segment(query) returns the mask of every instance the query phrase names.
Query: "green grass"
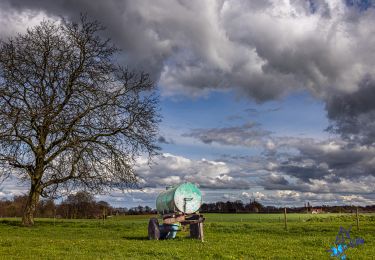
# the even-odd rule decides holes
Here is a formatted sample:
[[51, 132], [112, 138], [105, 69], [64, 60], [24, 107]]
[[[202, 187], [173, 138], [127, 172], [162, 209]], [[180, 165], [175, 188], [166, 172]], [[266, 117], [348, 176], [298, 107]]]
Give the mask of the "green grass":
[[37, 219], [35, 227], [29, 228], [20, 227], [20, 219], [0, 219], [0, 259], [7, 259], [294, 259], [329, 259], [329, 254], [326, 250], [333, 244], [340, 226], [347, 228], [353, 225], [351, 237], [363, 237], [366, 243], [356, 248], [350, 248], [346, 252], [349, 259], [372, 259], [375, 254], [375, 215], [360, 216], [360, 231], [356, 231], [355, 220], [352, 215], [326, 214], [318, 215], [296, 214], [288, 214], [288, 231], [284, 230], [283, 215], [279, 214], [206, 214], [205, 231], [205, 243], [187, 238], [188, 232], [179, 232], [176, 239], [161, 241], [147, 241], [147, 224], [150, 216], [131, 216], [112, 218], [105, 221], [93, 220], [67, 220]]

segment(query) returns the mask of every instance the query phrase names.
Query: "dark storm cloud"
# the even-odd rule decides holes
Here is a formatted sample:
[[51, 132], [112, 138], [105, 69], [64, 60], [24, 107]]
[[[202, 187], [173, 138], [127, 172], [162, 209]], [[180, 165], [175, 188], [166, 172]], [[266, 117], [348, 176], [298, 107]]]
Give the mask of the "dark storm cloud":
[[339, 134], [346, 140], [351, 142], [360, 143], [366, 145], [373, 145], [375, 142], [375, 82], [371, 77], [361, 82], [358, 90], [353, 93], [336, 95], [329, 99], [327, 102], [326, 108], [328, 112], [328, 117], [331, 121], [331, 125], [330, 129]]
[[203, 142], [203, 143], [210, 144], [214, 142], [225, 145], [233, 145], [256, 146], [263, 145], [263, 139], [269, 136], [271, 132], [261, 129], [258, 124], [254, 123], [249, 123], [239, 126], [230, 127], [222, 128], [200, 129], [193, 129], [190, 133], [184, 134], [184, 136], [196, 138]]
[[173, 140], [165, 138], [164, 136], [159, 136], [158, 141], [159, 143], [164, 144], [173, 144], [174, 142]]
[[[78, 21], [80, 13], [87, 13], [90, 18], [99, 20], [106, 28], [106, 36], [111, 38], [119, 48], [123, 50], [122, 63], [132, 68], [145, 70], [151, 74], [153, 79], [157, 80], [163, 67], [163, 63], [171, 50], [172, 46], [167, 43], [163, 44], [163, 40], [159, 39], [155, 29], [149, 27], [148, 22], [143, 19], [141, 14], [142, 4], [146, 8], [150, 8], [146, 3], [132, 4], [133, 1], [121, 1], [113, 0], [105, 1], [95, 0], [97, 1], [85, 0], [78, 1], [72, 0], [59, 0], [55, 1], [41, 0], [31, 1], [14, 0], [10, 1], [4, 1], [0, 6], [8, 12], [13, 11], [23, 11], [27, 13], [28, 10], [34, 11], [41, 11], [50, 16], [61, 17], [71, 20]], [[30, 26], [26, 23], [25, 26]]]
[[375, 164], [374, 160], [375, 152], [374, 148], [365, 146], [355, 146], [343, 143], [328, 142], [324, 143], [320, 143], [299, 145], [297, 148], [300, 154], [296, 155], [290, 155], [287, 160], [283, 162], [278, 166], [278, 170], [283, 173], [297, 178], [303, 180], [304, 182], [308, 182], [314, 179], [326, 179], [329, 175], [332, 181], [336, 181], [333, 177], [347, 179], [354, 179], [365, 176], [375, 176]]
[[0, 24], [4, 29], [3, 36], [20, 29], [20, 23], [31, 25], [25, 17], [41, 12], [45, 15], [76, 20], [81, 12], [87, 12], [89, 16], [102, 22], [107, 28], [107, 33], [124, 52], [122, 62], [133, 68], [147, 70], [161, 86], [163, 95], [172, 95], [181, 94], [195, 96], [201, 95], [213, 89], [235, 89], [238, 93], [259, 101], [274, 99], [286, 94], [290, 91], [303, 88], [308, 90], [318, 97], [324, 98], [343, 92], [350, 93], [356, 90], [357, 84], [367, 75], [374, 75], [375, 55], [374, 35], [370, 29], [375, 19], [375, 11], [371, 8], [359, 8], [360, 12], [354, 12], [352, 7], [341, 0], [281, 1], [276, 0], [260, 1], [229, 0], [213, 1], [168, 1], [164, 0], [150, 1], [110, 0], [106, 1], [92, 0], [58, 0], [54, 1], [42, 0], [29, 1], [23, 0], [3, 0], [0, 4], [1, 9]]
[[317, 165], [305, 166], [285, 165], [281, 164], [278, 169], [279, 171], [291, 176], [298, 178], [306, 182], [309, 182], [311, 178], [312, 179], [320, 179], [324, 177], [329, 174], [328, 169], [321, 168], [316, 166]]
[[[262, 129], [256, 123], [243, 126], [211, 129], [197, 129], [186, 135], [200, 140], [208, 144], [215, 142], [224, 145], [248, 147], [250, 148], [255, 146], [263, 148], [263, 153], [250, 159], [245, 156], [234, 156], [226, 155], [219, 159], [230, 165], [236, 165], [242, 169], [248, 170], [236, 170], [243, 175], [237, 175], [242, 178], [246, 178], [250, 176], [249, 172], [254, 172], [262, 179], [257, 183], [266, 189], [273, 190], [277, 189], [284, 190], [294, 190], [306, 192], [315, 191], [320, 189], [323, 192], [340, 191], [333, 186], [326, 189], [317, 183], [327, 183], [336, 184], [340, 187], [340, 183], [351, 182], [375, 177], [375, 148], [338, 139], [334, 140], [330, 140], [318, 141], [311, 138], [279, 137], [274, 136], [269, 132]], [[288, 178], [294, 180], [289, 182]]]
[[274, 174], [270, 174], [270, 175], [266, 177], [260, 182], [265, 189], [273, 190], [278, 189], [284, 190], [287, 186], [287, 189], [291, 189], [291, 187], [290, 183], [286, 180], [284, 176]]

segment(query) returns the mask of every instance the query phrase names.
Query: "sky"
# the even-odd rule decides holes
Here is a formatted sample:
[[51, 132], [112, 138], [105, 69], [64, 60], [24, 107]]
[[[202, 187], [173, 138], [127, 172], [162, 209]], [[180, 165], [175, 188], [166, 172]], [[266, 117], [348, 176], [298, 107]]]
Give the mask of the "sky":
[[[132, 207], [143, 204], [154, 207], [157, 194], [167, 186], [189, 181], [197, 184], [202, 189], [204, 202], [256, 199], [264, 205], [285, 206], [303, 206], [307, 201], [314, 205], [339, 205], [343, 204], [366, 205], [375, 203], [375, 78], [375, 2], [370, 0], [192, 0], [188, 1], [160, 0], [147, 1], [115, 0], [55, 0], [0, 0], [0, 39], [5, 40], [45, 20], [77, 20], [81, 11], [106, 26], [105, 36], [110, 38], [122, 51], [118, 58], [119, 63], [135, 70], [148, 71], [158, 88], [162, 118], [158, 142], [162, 149], [160, 155], [154, 158], [150, 167], [145, 158], [140, 157], [135, 168], [140, 180], [141, 190], [114, 191], [110, 194], [96, 196], [118, 207]], [[26, 192], [27, 187], [13, 179], [5, 181], [0, 187], [0, 197], [8, 198]]]

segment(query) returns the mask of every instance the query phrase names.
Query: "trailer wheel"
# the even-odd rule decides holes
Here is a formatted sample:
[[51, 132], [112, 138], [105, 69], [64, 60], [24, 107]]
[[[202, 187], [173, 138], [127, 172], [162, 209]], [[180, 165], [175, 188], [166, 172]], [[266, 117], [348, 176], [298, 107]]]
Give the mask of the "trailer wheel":
[[148, 236], [149, 240], [159, 240], [160, 236], [160, 232], [158, 220], [157, 218], [152, 218], [149, 220], [148, 229]]

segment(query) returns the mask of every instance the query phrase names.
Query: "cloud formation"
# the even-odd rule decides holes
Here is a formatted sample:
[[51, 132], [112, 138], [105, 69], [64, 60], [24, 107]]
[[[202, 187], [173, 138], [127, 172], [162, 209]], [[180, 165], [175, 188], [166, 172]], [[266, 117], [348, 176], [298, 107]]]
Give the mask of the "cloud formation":
[[351, 93], [357, 91], [360, 83], [366, 76], [375, 74], [375, 55], [374, 34], [371, 28], [375, 19], [375, 10], [369, 6], [339, 0], [285, 1], [272, 0], [264, 1], [223, 0], [219, 1], [192, 1], [186, 2], [160, 0], [151, 2], [147, 1], [86, 1], [58, 0], [53, 2], [45, 0], [30, 1], [20, 0], [6, 0], [1, 3], [2, 14], [13, 14], [2, 16], [0, 23], [6, 28], [19, 29], [13, 24], [21, 14], [31, 16], [41, 12], [52, 17], [64, 17], [68, 19], [77, 19], [78, 14], [83, 11], [105, 24], [110, 37], [124, 50], [124, 61], [133, 67], [142, 68], [150, 72], [162, 87], [164, 95], [174, 95], [180, 93], [188, 95], [199, 95], [213, 89], [235, 89], [240, 93], [258, 101], [273, 99], [297, 89], [306, 89], [319, 97], [326, 97], [338, 93]]
[[107, 28], [107, 34], [123, 51], [122, 62], [135, 69], [143, 69], [151, 73], [154, 80], [160, 84], [163, 95], [179, 95], [198, 96], [213, 90], [233, 89], [240, 95], [259, 101], [264, 101], [278, 98], [295, 90], [304, 89], [326, 102], [326, 108], [332, 124], [331, 129], [345, 137], [366, 144], [371, 144], [375, 137], [373, 96], [375, 92], [374, 82], [375, 72], [375, 35], [372, 30], [375, 19], [375, 9], [371, 1], [316, 0], [306, 1], [277, 0], [257, 1], [232, 0], [210, 1], [193, 0], [188, 2], [159, 0], [151, 2], [145, 0], [135, 1], [126, 0], [90, 1], [57, 0], [52, 2], [45, 0], [30, 1], [20, 0], [5, 0], [0, 3], [1, 16], [0, 21], [1, 28], [0, 37], [4, 38], [19, 31], [24, 31], [26, 26], [33, 26], [45, 17], [55, 19], [59, 17], [76, 20], [80, 12], [87, 12], [89, 16], [102, 22]]
[[140, 160], [139, 165], [136, 170], [140, 179], [140, 184], [146, 187], [159, 187], [175, 185], [184, 182], [190, 182], [197, 183], [201, 188], [220, 189], [248, 189], [250, 185], [249, 181], [235, 175], [236, 168], [228, 165], [224, 162], [205, 160], [207, 159], [197, 160], [193, 160], [180, 156], [173, 155], [168, 153], [164, 153], [155, 159], [154, 163], [150, 168], [146, 160]]
[[185, 157], [169, 154], [163, 154], [155, 159], [155, 164], [150, 169], [144, 160], [140, 162], [137, 172], [145, 189], [149, 191], [155, 191], [148, 197], [139, 192], [135, 195], [147, 198], [155, 197], [162, 187], [178, 184], [185, 181], [197, 183], [205, 194], [205, 202], [211, 202], [241, 199], [245, 201], [251, 198], [255, 198], [268, 205], [302, 205], [307, 201], [318, 203], [335, 204], [351, 203], [370, 204], [375, 202], [375, 189], [372, 184], [375, 180], [375, 175], [361, 175], [354, 178], [325, 170], [318, 174], [318, 170], [311, 170], [312, 166], [308, 167], [302, 164], [296, 164], [295, 169], [283, 168], [284, 164], [281, 160], [258, 156], [231, 157], [227, 156], [215, 161], [205, 160], [192, 160]]
[[[195, 129], [188, 135], [207, 143], [215, 142], [224, 145], [239, 146], [251, 148], [255, 146], [263, 147], [263, 153], [252, 157], [245, 156], [241, 157], [231, 156], [226, 156], [221, 159], [229, 165], [236, 165], [244, 170], [237, 170], [238, 173], [244, 173], [240, 177], [246, 179], [251, 177], [248, 172], [253, 172], [258, 177], [252, 182], [266, 190], [292, 190], [298, 192], [329, 193], [346, 195], [355, 194], [365, 194], [369, 196], [375, 192], [371, 183], [375, 180], [375, 147], [358, 144], [339, 139], [325, 140], [315, 140], [311, 138], [283, 137], [274, 136], [270, 133], [263, 135], [255, 135], [251, 132], [247, 132], [249, 125], [235, 127], [210, 129]], [[260, 132], [265, 132], [258, 126]]]
[[358, 90], [353, 93], [347, 94], [336, 95], [327, 100], [326, 107], [328, 113], [328, 117], [331, 121], [330, 131], [331, 130], [341, 135], [342, 138], [352, 143], [359, 143], [363, 145], [368, 145], [373, 146], [375, 142], [375, 82], [372, 77], [368, 77], [361, 82]]
[[239, 126], [230, 127], [222, 128], [200, 129], [194, 129], [189, 133], [183, 135], [189, 137], [193, 137], [198, 139], [204, 143], [209, 144], [214, 142], [219, 143], [225, 145], [242, 145], [250, 147], [255, 146], [263, 145], [265, 138], [270, 137], [270, 132], [265, 130], [261, 129], [259, 125], [255, 123], [249, 123]]
[[[77, 20], [80, 12], [87, 12], [89, 16], [102, 22], [107, 28], [106, 34], [124, 51], [120, 61], [131, 68], [146, 70], [160, 86], [163, 96], [185, 95], [200, 96], [214, 90], [233, 90], [239, 95], [260, 102], [277, 99], [293, 91], [304, 90], [325, 102], [328, 117], [331, 123], [330, 130], [340, 135], [341, 139], [319, 141], [307, 138], [277, 137], [255, 123], [221, 128], [195, 129], [185, 135], [199, 140], [206, 144], [217, 143], [224, 145], [251, 147], [257, 146], [264, 149], [264, 153], [256, 158], [237, 158], [229, 156], [217, 161], [211, 160], [193, 160], [176, 155], [164, 154], [157, 159], [157, 164], [150, 169], [141, 162], [138, 170], [141, 180], [153, 187], [175, 184], [184, 181], [200, 182], [203, 188], [218, 189], [246, 189], [255, 186], [280, 193], [266, 194], [262, 198], [292, 200], [310, 198], [344, 201], [374, 201], [374, 189], [370, 184], [374, 182], [375, 156], [375, 36], [374, 32], [375, 10], [369, 1], [317, 0], [304, 1], [282, 0], [244, 0], [170, 1], [165, 0], [145, 1], [56, 0], [52, 2], [47, 0], [2, 0], [0, 4], [0, 38], [4, 39], [40, 22], [43, 18]], [[169, 138], [160, 137], [159, 143], [171, 143]], [[257, 113], [253, 108], [248, 113]]]

